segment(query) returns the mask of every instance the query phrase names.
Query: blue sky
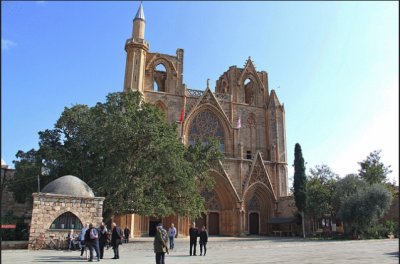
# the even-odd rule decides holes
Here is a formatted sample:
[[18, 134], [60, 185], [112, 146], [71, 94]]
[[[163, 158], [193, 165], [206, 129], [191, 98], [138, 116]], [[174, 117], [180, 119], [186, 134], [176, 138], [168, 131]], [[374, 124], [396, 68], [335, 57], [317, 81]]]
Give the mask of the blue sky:
[[[341, 176], [358, 171], [360, 163], [371, 151], [381, 149], [382, 162], [392, 166], [393, 173], [389, 177], [398, 184], [399, 166], [399, 19], [398, 2], [194, 2], [144, 1], [143, 6], [146, 19], [146, 39], [150, 44], [150, 51], [175, 55], [177, 47], [185, 50], [184, 71], [184, 82], [192, 89], [205, 90], [207, 77], [213, 88], [220, 75], [233, 65], [242, 67], [250, 55], [259, 71], [268, 71], [270, 89], [275, 89], [281, 102], [285, 105], [289, 178], [293, 176], [294, 143], [301, 143], [307, 169], [325, 163]], [[1, 56], [2, 118], [1, 157], [11, 166], [17, 151], [38, 148], [38, 132], [53, 127], [64, 108], [77, 104], [93, 105], [97, 102], [105, 101], [106, 94], [123, 90], [125, 59], [124, 43], [131, 35], [133, 19], [139, 5], [139, 1], [109, 2], [54, 2], [48, 1], [14, 2], [2, 1]]]

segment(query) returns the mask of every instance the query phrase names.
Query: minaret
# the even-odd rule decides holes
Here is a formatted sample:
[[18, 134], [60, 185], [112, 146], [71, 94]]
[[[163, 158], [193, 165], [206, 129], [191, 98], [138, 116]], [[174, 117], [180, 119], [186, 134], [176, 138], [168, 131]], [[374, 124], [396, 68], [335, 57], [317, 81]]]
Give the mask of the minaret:
[[129, 90], [144, 92], [144, 84], [145, 70], [146, 56], [149, 49], [149, 44], [144, 40], [145, 26], [145, 19], [142, 4], [141, 2], [133, 22], [132, 38], [127, 39], [125, 46], [125, 51], [127, 52], [126, 63], [124, 86], [124, 91], [131, 91]]

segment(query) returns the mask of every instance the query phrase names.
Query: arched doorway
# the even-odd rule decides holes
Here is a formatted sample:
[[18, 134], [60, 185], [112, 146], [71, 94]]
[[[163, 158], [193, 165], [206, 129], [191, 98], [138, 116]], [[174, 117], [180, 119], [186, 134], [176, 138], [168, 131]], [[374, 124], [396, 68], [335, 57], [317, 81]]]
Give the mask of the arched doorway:
[[259, 234], [259, 214], [255, 212], [253, 212], [249, 214], [249, 232], [252, 236], [253, 235]]
[[208, 230], [210, 235], [219, 235], [219, 214], [215, 212], [210, 212], [209, 215], [209, 222], [208, 220], [209, 225]]

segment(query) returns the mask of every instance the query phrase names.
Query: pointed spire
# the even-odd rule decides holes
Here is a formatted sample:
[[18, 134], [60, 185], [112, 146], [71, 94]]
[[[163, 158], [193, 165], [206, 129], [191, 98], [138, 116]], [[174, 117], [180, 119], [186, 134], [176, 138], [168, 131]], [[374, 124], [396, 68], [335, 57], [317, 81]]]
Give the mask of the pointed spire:
[[268, 107], [269, 109], [274, 108], [281, 106], [281, 105], [277, 96], [275, 90], [271, 90], [271, 92], [269, 100], [269, 105]]
[[135, 20], [138, 19], [145, 21], [145, 18], [142, 5], [142, 1], [141, 0], [139, 8], [135, 17]]

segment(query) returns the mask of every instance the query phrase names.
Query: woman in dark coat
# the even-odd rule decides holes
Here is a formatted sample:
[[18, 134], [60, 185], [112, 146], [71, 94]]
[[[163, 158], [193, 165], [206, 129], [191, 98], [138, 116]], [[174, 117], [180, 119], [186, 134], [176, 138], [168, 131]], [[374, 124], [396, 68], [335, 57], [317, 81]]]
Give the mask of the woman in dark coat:
[[199, 243], [200, 245], [200, 257], [202, 254], [203, 248], [204, 246], [204, 257], [206, 254], [206, 245], [208, 241], [208, 232], [205, 227], [204, 224], [202, 227], [199, 235], [200, 239]]

